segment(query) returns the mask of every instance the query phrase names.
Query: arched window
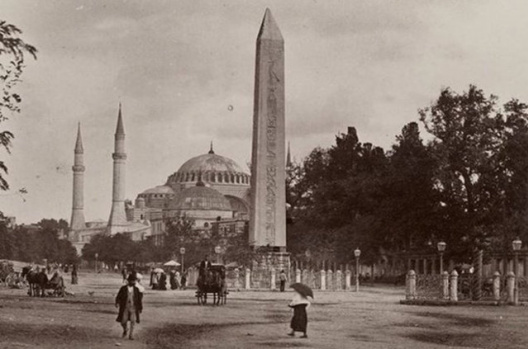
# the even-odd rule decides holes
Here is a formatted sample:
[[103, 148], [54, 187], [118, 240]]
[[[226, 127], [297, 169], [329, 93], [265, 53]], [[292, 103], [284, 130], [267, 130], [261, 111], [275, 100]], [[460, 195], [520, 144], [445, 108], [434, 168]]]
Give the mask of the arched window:
[[191, 181], [193, 181], [194, 182], [196, 177], [194, 172], [193, 174], [192, 172], [192, 177]]
[[233, 174], [230, 175], [231, 179], [230, 177], [231, 183], [235, 183], [235, 179]]
[[219, 173], [217, 174], [218, 178], [218, 182], [221, 183], [223, 182], [223, 177], [221, 173]]

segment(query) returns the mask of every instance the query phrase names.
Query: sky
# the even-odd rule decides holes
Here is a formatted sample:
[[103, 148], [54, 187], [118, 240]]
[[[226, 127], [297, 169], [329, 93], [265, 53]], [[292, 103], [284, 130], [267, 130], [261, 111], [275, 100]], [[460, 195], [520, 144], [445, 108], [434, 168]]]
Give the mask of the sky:
[[[294, 158], [299, 161], [317, 146], [330, 147], [334, 142], [336, 134], [354, 125], [362, 142], [370, 142], [388, 149], [405, 124], [418, 119], [417, 109], [429, 106], [446, 86], [462, 93], [471, 84], [499, 96], [502, 102], [512, 98], [528, 101], [528, 3], [521, 1], [502, 2], [481, 0], [449, 1], [371, 0], [367, 1], [303, 0], [251, 1], [195, 0], [191, 1], [61, 0], [1, 0], [0, 18], [23, 29], [22, 39], [38, 48], [38, 60], [29, 62], [17, 88], [23, 99], [22, 111], [1, 124], [0, 128], [14, 131], [15, 139], [11, 155], [0, 151], [0, 156], [8, 165], [11, 191], [0, 193], [0, 210], [23, 223], [36, 222], [43, 218], [69, 219], [71, 214], [73, 153], [77, 124], [81, 121], [85, 156], [85, 215], [87, 220], [108, 219], [111, 203], [113, 138], [116, 124], [118, 104], [122, 103], [126, 135], [127, 161], [126, 197], [133, 200], [143, 190], [160, 185], [188, 159], [207, 152], [212, 139], [216, 153], [233, 159], [246, 168], [251, 156], [255, 41], [266, 8], [270, 8], [285, 38], [286, 74], [286, 135]], [[28, 194], [21, 196], [15, 191], [26, 187]]]

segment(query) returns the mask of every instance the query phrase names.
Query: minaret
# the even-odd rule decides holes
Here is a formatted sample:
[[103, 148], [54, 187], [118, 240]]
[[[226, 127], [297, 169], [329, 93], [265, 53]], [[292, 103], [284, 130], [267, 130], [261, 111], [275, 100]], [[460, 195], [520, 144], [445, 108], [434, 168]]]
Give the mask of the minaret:
[[74, 152], [74, 164], [72, 168], [73, 172], [73, 190], [72, 213], [70, 224], [70, 230], [80, 230], [86, 228], [83, 208], [84, 198], [84, 171], [85, 171], [83, 155], [83, 149], [81, 133], [81, 127], [79, 122], [76, 142]]
[[125, 151], [125, 136], [120, 103], [119, 107], [118, 118], [115, 136], [115, 150], [112, 155], [113, 159], [113, 187], [112, 206], [108, 226], [108, 230], [112, 235], [123, 231], [123, 226], [125, 226], [127, 222], [125, 208], [125, 171], [126, 159], [127, 157]]
[[285, 251], [286, 245], [285, 153], [285, 108], [284, 41], [281, 33], [269, 9], [266, 10], [256, 42], [256, 55], [253, 130], [251, 172], [251, 206], [249, 230], [249, 243], [256, 247], [265, 246], [276, 250]]

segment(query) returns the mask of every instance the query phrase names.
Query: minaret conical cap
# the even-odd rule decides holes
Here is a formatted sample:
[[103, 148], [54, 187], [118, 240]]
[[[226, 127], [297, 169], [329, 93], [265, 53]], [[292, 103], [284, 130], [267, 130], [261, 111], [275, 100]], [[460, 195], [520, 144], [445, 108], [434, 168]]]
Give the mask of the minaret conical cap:
[[121, 107], [121, 102], [119, 105], [118, 120], [116, 130], [116, 134], [120, 134], [124, 135], [125, 134], [124, 129], [124, 125], [123, 125]]
[[280, 30], [277, 25], [269, 8], [267, 8], [258, 34], [257, 40], [267, 40], [284, 41]]
[[83, 153], [83, 149], [81, 131], [81, 125], [79, 121], [78, 126], [77, 138], [76, 141], [75, 148], [74, 152], [77, 154], [81, 154]]

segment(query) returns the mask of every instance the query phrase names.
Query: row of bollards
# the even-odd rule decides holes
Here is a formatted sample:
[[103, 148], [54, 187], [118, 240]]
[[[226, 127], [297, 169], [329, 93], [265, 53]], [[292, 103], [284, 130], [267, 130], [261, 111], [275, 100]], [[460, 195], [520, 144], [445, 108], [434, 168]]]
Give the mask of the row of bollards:
[[[344, 272], [338, 269], [335, 273], [331, 270], [326, 271], [322, 269], [319, 273], [320, 283], [319, 290], [325, 290], [329, 289], [336, 290], [352, 290], [352, 273], [349, 269]], [[310, 284], [308, 279], [314, 275], [313, 271], [296, 269], [290, 282]], [[271, 290], [275, 290], [278, 278], [277, 271], [273, 269], [269, 272], [270, 288]], [[251, 283], [252, 271], [248, 267], [245, 271], [245, 283], [244, 287], [247, 291], [252, 288], [252, 281]], [[235, 269], [235, 287], [238, 288], [239, 269]], [[342, 284], [343, 278], [344, 273], [344, 285]]]
[[[447, 271], [444, 271], [442, 275], [441, 296], [442, 299], [447, 301], [458, 302], [458, 274], [456, 270], [453, 270], [450, 275]], [[519, 304], [519, 296], [518, 287], [516, 287], [516, 278], [514, 272], [509, 272], [506, 276], [506, 281], [507, 303], [516, 305]], [[417, 276], [414, 270], [410, 270], [407, 275], [406, 280], [406, 300], [414, 300], [422, 298], [417, 294], [416, 283], [416, 278]], [[493, 299], [497, 302], [501, 300], [501, 276], [499, 272], [495, 272], [493, 276]]]

